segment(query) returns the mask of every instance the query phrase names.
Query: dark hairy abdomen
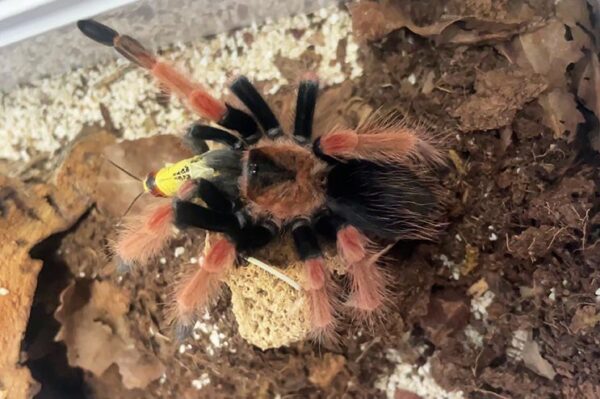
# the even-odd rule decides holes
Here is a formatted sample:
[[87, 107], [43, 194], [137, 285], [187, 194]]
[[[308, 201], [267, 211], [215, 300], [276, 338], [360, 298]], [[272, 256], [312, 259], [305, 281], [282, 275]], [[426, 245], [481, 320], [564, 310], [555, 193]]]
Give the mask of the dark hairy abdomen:
[[433, 224], [432, 218], [437, 208], [437, 203], [434, 193], [410, 169], [402, 165], [390, 164], [383, 165], [361, 160], [354, 160], [338, 164], [331, 169], [327, 181], [327, 205], [331, 210], [344, 218], [351, 224], [365, 232], [383, 239], [394, 240], [405, 238], [426, 238], [431, 232]]

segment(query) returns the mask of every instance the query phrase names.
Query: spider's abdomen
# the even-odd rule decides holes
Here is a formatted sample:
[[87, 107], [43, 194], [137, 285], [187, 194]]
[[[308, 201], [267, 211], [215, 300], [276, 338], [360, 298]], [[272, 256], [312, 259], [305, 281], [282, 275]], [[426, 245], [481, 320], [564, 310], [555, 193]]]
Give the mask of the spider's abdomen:
[[293, 143], [279, 142], [270, 142], [245, 151], [244, 155], [241, 185], [241, 193], [251, 210], [259, 216], [268, 216], [282, 222], [298, 217], [311, 215], [325, 204], [325, 186], [326, 165], [308, 150]]
[[436, 231], [436, 225], [434, 221], [438, 206], [436, 196], [428, 184], [407, 167], [399, 164], [379, 164], [362, 160], [353, 160], [338, 164], [330, 172], [327, 183], [327, 205], [332, 211], [341, 216], [352, 225], [371, 235], [393, 241], [399, 239], [430, 239]]

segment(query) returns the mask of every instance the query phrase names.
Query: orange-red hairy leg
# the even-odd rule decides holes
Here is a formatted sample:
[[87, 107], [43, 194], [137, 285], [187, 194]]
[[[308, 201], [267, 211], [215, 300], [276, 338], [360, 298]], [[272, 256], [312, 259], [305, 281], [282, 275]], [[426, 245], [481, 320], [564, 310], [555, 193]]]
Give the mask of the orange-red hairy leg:
[[337, 233], [337, 245], [338, 253], [347, 264], [357, 263], [365, 258], [367, 254], [367, 248], [369, 241], [360, 231], [353, 226], [348, 225], [339, 229]]
[[173, 313], [172, 317], [175, 322], [176, 335], [180, 338], [184, 338], [189, 334], [198, 311], [209, 305], [220, 293], [222, 286], [222, 279], [233, 265], [236, 257], [236, 250], [234, 245], [227, 239], [219, 235], [208, 234], [203, 255], [199, 262], [199, 266], [177, 284], [174, 295]]
[[395, 128], [389, 128], [372, 132], [359, 133], [352, 130], [337, 130], [325, 134], [317, 142], [318, 148], [322, 153], [333, 158], [342, 159], [362, 159], [377, 162], [401, 162], [410, 157], [426, 160], [436, 163], [442, 162], [442, 156], [434, 146], [420, 137], [417, 132], [409, 128], [403, 126]]
[[305, 260], [306, 286], [306, 291], [309, 299], [310, 317], [312, 332], [319, 341], [335, 341], [336, 312], [334, 304], [335, 300], [330, 279], [322, 257]]
[[317, 339], [334, 341], [336, 321], [336, 308], [337, 303], [334, 290], [334, 284], [331, 280], [327, 269], [315, 234], [308, 219], [300, 219], [295, 222], [292, 227], [292, 234], [296, 250], [300, 259], [304, 262], [305, 268], [305, 289], [309, 300], [310, 310], [310, 318], [312, 331]]
[[352, 308], [361, 316], [368, 316], [369, 314], [382, 308], [386, 299], [386, 274], [377, 266], [377, 262], [383, 251], [375, 253], [369, 250], [370, 244], [368, 239], [357, 229], [353, 226], [348, 225], [340, 229], [337, 234], [337, 245], [339, 254], [345, 262], [351, 284], [351, 291], [346, 305]]
[[119, 34], [114, 30], [94, 20], [83, 20], [78, 22], [79, 29], [88, 37], [104, 45], [111, 46], [130, 61], [150, 71], [157, 80], [160, 87], [176, 94], [195, 112], [204, 117], [216, 122], [222, 119], [227, 109], [225, 104], [213, 97], [199, 84], [192, 81], [173, 67], [156, 59], [154, 54], [145, 48], [141, 43], [129, 36]]
[[348, 265], [348, 272], [351, 282], [351, 291], [347, 303], [347, 305], [354, 309], [359, 316], [369, 316], [369, 314], [382, 309], [386, 301], [387, 291], [386, 274], [376, 265], [381, 253], [375, 253], [365, 257], [362, 261]]
[[180, 98], [195, 112], [204, 117], [216, 122], [220, 121], [224, 116], [227, 110], [225, 104], [212, 96], [199, 84], [190, 80], [183, 74], [178, 71], [172, 66], [166, 63], [158, 61], [154, 64], [150, 70], [153, 76], [165, 87], [176, 94]]
[[138, 215], [132, 216], [126, 218], [123, 225], [118, 234], [117, 240], [113, 245], [114, 252], [122, 262], [122, 266], [144, 265], [159, 254], [172, 236], [172, 232], [173, 212], [171, 202], [150, 207]]

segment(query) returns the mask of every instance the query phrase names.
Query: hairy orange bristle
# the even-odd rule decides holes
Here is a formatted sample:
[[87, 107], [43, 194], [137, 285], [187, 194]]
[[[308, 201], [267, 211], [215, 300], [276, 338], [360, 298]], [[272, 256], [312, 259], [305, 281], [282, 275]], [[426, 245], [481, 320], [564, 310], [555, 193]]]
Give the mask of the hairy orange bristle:
[[144, 265], [150, 260], [159, 254], [171, 237], [173, 215], [171, 203], [151, 207], [139, 215], [128, 217], [120, 231], [116, 242], [113, 248], [117, 256], [125, 263], [130, 264]]
[[360, 261], [366, 256], [366, 247], [368, 243], [368, 239], [353, 226], [346, 226], [338, 231], [337, 236], [337, 244], [338, 252], [349, 265]]
[[358, 136], [355, 132], [347, 130], [342, 131], [337, 131], [328, 133], [322, 136], [320, 140], [321, 151], [325, 154], [333, 157], [344, 156], [353, 152], [358, 144]]

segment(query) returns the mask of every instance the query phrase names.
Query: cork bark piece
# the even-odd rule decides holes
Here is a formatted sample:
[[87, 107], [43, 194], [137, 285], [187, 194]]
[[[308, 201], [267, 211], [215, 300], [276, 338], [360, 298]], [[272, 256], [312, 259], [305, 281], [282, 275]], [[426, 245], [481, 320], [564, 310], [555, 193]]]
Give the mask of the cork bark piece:
[[98, 151], [102, 146], [114, 139], [110, 134], [102, 132], [84, 139], [73, 147], [67, 160], [57, 172], [53, 183], [28, 185], [15, 179], [0, 175], [0, 256], [3, 261], [0, 272], [0, 349], [0, 398], [22, 399], [32, 397], [38, 388], [28, 369], [19, 364], [21, 343], [27, 324], [38, 277], [43, 262], [30, 258], [29, 252], [33, 246], [51, 235], [68, 229], [82, 216], [92, 203], [89, 193], [93, 191], [93, 180], [81, 178], [99, 164]]

